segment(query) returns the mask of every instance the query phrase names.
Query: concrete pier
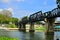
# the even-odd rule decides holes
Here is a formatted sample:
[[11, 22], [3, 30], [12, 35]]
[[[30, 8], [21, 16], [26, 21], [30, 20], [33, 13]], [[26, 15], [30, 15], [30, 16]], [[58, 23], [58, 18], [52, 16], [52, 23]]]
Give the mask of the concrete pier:
[[46, 34], [50, 34], [53, 35], [54, 33], [54, 25], [53, 25], [55, 21], [55, 18], [49, 18], [51, 19], [47, 19], [47, 20], [48, 25], [47, 23], [48, 26], [46, 27], [47, 31], [46, 29]]
[[29, 32], [34, 32], [35, 31], [34, 28], [34, 23], [30, 23], [30, 28]]

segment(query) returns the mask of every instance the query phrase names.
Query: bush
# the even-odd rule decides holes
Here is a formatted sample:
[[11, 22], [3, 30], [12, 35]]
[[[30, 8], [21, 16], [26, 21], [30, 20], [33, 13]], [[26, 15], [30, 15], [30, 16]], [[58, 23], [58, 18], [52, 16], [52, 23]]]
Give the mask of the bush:
[[7, 27], [10, 28], [16, 28], [16, 25], [14, 24], [8, 24]]

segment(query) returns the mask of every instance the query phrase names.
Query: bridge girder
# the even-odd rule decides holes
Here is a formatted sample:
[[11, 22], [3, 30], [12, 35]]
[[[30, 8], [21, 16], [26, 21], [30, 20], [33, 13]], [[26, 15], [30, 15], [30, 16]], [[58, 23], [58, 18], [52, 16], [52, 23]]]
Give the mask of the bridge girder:
[[21, 23], [26, 24], [29, 22], [33, 22], [40, 21], [44, 21], [45, 18], [50, 19], [48, 18], [53, 18], [60, 17], [60, 9], [58, 8], [56, 8], [51, 11], [47, 11], [49, 12], [42, 13], [42, 11], [37, 12], [29, 16], [29, 19], [25, 18], [26, 19], [23, 19]]
[[40, 21], [44, 21], [45, 18], [51, 18], [60, 17], [60, 9], [58, 8], [56, 8], [51, 11], [47, 11], [49, 12], [42, 13], [42, 11], [37, 12], [31, 15], [30, 14], [29, 20], [32, 22]]

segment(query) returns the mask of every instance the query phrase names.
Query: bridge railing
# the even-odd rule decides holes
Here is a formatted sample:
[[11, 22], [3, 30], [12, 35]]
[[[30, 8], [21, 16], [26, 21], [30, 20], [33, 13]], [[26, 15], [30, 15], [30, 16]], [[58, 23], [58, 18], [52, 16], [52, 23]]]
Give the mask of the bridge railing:
[[56, 8], [51, 11], [51, 12], [54, 17], [60, 17], [60, 9], [58, 8]]
[[31, 15], [30, 14], [29, 20], [33, 22], [34, 21], [41, 21], [45, 18], [43, 18], [43, 14], [42, 11], [40, 11], [35, 13]]
[[60, 17], [60, 9], [58, 8], [53, 9], [52, 11], [50, 11], [43, 13], [45, 15], [42, 17], [46, 18], [49, 18]]

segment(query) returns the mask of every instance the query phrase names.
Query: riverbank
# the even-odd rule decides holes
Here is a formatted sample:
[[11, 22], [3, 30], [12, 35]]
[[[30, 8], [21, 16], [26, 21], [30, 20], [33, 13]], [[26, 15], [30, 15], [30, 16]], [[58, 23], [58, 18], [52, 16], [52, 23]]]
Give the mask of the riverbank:
[[20, 28], [10, 28], [4, 27], [0, 27], [0, 29], [5, 29], [14, 30], [18, 30]]
[[[34, 28], [35, 32], [39, 32], [37, 31], [41, 32], [45, 32], [46, 30], [46, 29], [42, 27], [37, 27], [39, 28]], [[0, 29], [3, 29], [8, 31], [13, 30], [19, 30], [19, 28], [12, 28], [0, 27]], [[29, 32], [29, 28], [26, 28], [26, 31]]]

